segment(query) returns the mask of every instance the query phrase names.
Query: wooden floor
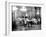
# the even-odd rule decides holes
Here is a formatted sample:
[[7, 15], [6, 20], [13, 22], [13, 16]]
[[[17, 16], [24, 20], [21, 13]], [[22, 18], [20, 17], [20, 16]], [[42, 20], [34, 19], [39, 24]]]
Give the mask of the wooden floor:
[[25, 26], [27, 27], [21, 26], [19, 26], [17, 30], [13, 30], [16, 31], [20, 31], [31, 30], [41, 30], [41, 29], [40, 25], [32, 25], [32, 28], [31, 26], [29, 27]]
[[32, 30], [40, 30], [41, 29], [40, 25], [32, 25]]

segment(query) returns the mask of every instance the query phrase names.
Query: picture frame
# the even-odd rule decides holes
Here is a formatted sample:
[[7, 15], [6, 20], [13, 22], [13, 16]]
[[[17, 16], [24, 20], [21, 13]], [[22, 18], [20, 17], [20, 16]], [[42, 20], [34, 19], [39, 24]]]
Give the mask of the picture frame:
[[[12, 13], [12, 6], [15, 6], [13, 5], [17, 6], [16, 5], [25, 6], [31, 6], [35, 7], [33, 6], [37, 7], [41, 7], [41, 13], [42, 11], [41, 16], [41, 20], [42, 20], [42, 15], [44, 7], [43, 4], [39, 4], [31, 3], [23, 3], [11, 2], [5, 2], [5, 12], [6, 10], [5, 14], [6, 16], [5, 15], [6, 19], [5, 23], [6, 21], [5, 28], [5, 34], [7, 35], [11, 34], [15, 34], [16, 32], [17, 31], [12, 31], [12, 15], [11, 17]], [[41, 22], [41, 30], [37, 30], [40, 31], [44, 30], [43, 29], [43, 25], [42, 21]], [[34, 31], [38, 31], [36, 30], [31, 30]], [[19, 30], [19, 32], [20, 32], [20, 31]]]

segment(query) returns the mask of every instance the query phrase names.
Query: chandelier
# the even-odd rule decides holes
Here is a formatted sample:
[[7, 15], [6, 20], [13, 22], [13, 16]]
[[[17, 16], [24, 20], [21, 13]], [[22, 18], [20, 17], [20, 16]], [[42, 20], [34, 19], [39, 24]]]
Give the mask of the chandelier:
[[23, 6], [20, 10], [20, 11], [25, 12], [28, 10]]
[[18, 8], [17, 7], [13, 7], [13, 11], [18, 10]]

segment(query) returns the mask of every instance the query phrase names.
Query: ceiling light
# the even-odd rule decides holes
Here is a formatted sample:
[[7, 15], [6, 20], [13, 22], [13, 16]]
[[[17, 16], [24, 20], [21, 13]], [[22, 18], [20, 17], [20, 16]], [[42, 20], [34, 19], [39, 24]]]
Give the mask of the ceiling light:
[[18, 9], [17, 7], [13, 7], [13, 11], [15, 10], [19, 10]]
[[24, 12], [28, 10], [23, 6], [20, 10], [21, 11], [23, 11]]

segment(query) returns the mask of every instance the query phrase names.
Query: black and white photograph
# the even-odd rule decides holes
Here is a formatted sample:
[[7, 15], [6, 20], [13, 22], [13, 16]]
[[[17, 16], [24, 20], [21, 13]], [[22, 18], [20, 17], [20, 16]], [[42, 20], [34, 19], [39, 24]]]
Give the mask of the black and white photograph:
[[46, 37], [46, 1], [44, 0], [1, 0], [0, 3], [0, 37]]
[[36, 7], [38, 6], [34, 7], [36, 6], [23, 6], [15, 5], [17, 6], [12, 6], [12, 31], [20, 31], [33, 30], [41, 30], [41, 7]]

